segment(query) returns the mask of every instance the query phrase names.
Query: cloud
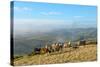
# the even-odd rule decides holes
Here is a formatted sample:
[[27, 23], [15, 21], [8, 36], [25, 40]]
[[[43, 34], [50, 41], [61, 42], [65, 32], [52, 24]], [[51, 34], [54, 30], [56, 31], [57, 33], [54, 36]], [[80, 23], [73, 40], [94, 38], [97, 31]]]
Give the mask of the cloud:
[[63, 28], [70, 27], [71, 24], [72, 23], [66, 20], [56, 19], [14, 19], [14, 30], [17, 31], [23, 32], [24, 31], [35, 31], [33, 32], [43, 31], [41, 32], [51, 31], [55, 29], [59, 29]]
[[74, 16], [74, 18], [82, 18], [84, 16]]
[[27, 7], [14, 7], [14, 10], [21, 11], [28, 11], [33, 10], [31, 8]]
[[40, 14], [45, 15], [61, 15], [63, 13], [59, 12], [56, 12], [53, 11], [49, 12], [40, 12]]
[[69, 26], [73, 23], [70, 21], [58, 19], [15, 19], [14, 21], [14, 25], [19, 27], [19, 26], [23, 27], [21, 26], [28, 26], [32, 27], [30, 26], [35, 27], [41, 27], [39, 28], [43, 27], [47, 27], [45, 26], [50, 27], [64, 27]]

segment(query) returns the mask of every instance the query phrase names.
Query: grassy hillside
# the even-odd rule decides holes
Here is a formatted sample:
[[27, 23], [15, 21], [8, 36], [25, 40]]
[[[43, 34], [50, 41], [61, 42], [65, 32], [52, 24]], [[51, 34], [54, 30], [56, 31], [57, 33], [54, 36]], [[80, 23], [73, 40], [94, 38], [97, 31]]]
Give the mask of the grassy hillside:
[[97, 45], [95, 44], [88, 44], [90, 45], [82, 46], [78, 46], [80, 47], [76, 49], [70, 48], [64, 48], [62, 52], [54, 52], [49, 54], [35, 55], [31, 56], [25, 55], [21, 57], [17, 58], [14, 59], [14, 65], [30, 65], [45, 64], [50, 64], [61, 63], [76, 62], [91, 61], [96, 61], [97, 59]]

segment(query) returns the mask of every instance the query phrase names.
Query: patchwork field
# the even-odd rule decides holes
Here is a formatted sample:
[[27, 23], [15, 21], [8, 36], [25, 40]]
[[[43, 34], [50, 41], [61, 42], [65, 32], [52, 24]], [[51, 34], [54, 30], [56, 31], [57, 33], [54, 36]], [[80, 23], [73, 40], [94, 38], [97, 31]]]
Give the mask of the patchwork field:
[[39, 55], [35, 55], [29, 56], [27, 55], [17, 58], [14, 59], [14, 63], [15, 67], [17, 64], [18, 66], [21, 65], [31, 65], [46, 64], [51, 64], [62, 63], [77, 62], [92, 61], [96, 61], [97, 59], [97, 45], [95, 44], [90, 44], [88, 45], [82, 46], [78, 46], [80, 47], [76, 49], [70, 48], [64, 48], [63, 51], [55, 52], [51, 53], [47, 54], [49, 53]]

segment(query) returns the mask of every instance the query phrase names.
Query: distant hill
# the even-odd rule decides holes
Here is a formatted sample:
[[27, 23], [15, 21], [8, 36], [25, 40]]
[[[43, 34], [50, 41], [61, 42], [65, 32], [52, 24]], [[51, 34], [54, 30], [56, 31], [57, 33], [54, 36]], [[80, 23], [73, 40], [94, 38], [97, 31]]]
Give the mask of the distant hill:
[[46, 45], [46, 44], [50, 45], [54, 42], [58, 42], [73, 41], [78, 41], [83, 39], [87, 40], [91, 39], [92, 40], [97, 40], [97, 29], [95, 28], [75, 28], [73, 29], [63, 29], [55, 30], [47, 32], [41, 33], [37, 33], [35, 34], [31, 32], [29, 33], [25, 33], [22, 35], [15, 35], [14, 42], [14, 55], [21, 55], [31, 53], [32, 51], [35, 47], [42, 47]]

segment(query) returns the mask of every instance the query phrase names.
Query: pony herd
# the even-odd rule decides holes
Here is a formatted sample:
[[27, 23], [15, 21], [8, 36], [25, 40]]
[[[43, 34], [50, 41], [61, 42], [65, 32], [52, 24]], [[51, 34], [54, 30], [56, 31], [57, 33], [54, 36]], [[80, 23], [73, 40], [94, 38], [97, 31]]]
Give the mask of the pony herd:
[[79, 48], [77, 47], [81, 45], [85, 46], [86, 45], [86, 41], [84, 40], [80, 40], [82, 41], [74, 42], [69, 42], [71, 41], [67, 42], [61, 43], [62, 42], [54, 43], [51, 45], [50, 46], [46, 45], [44, 46], [46, 47], [38, 48], [34, 48], [34, 54], [42, 54], [54, 52], [58, 51], [62, 51], [64, 47], [65, 49], [66, 47], [66, 49], [70, 47], [75, 48], [73, 49]]
[[45, 45], [45, 47], [39, 48], [34, 48], [34, 53], [36, 54], [40, 54], [49, 53], [62, 50], [63, 46], [61, 43], [55, 43], [51, 45], [52, 46]]

